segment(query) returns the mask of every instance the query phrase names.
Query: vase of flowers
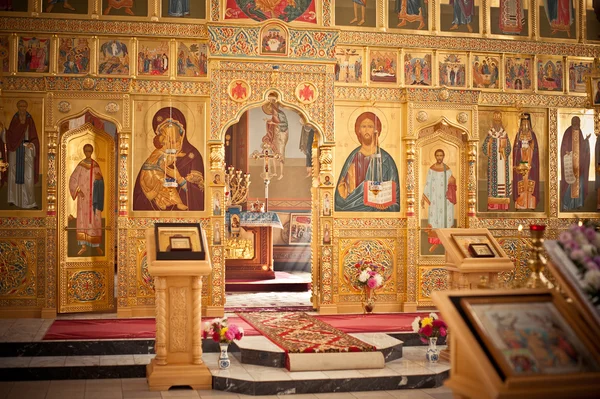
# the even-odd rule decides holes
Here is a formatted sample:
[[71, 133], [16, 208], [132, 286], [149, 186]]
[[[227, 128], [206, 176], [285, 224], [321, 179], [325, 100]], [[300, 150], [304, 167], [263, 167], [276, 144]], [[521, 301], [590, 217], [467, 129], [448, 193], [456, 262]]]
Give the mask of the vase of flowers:
[[362, 261], [354, 265], [359, 271], [357, 279], [357, 285], [363, 287], [363, 308], [365, 313], [369, 314], [373, 312], [375, 305], [375, 290], [383, 285], [384, 279], [382, 275], [383, 271], [383, 266], [380, 265], [373, 262]]
[[437, 347], [437, 339], [440, 337], [445, 337], [447, 334], [447, 326], [445, 322], [440, 319], [436, 313], [430, 313], [428, 317], [422, 318], [417, 316], [412, 323], [413, 331], [419, 334], [421, 341], [429, 345], [426, 352], [426, 358], [429, 362], [436, 363], [439, 359], [439, 350]]
[[203, 339], [206, 339], [210, 336], [215, 342], [219, 343], [220, 347], [219, 368], [226, 369], [230, 367], [230, 360], [228, 356], [228, 345], [235, 340], [241, 340], [244, 333], [243, 329], [233, 324], [229, 324], [226, 317], [224, 318], [216, 318], [211, 321], [204, 324], [203, 335]]

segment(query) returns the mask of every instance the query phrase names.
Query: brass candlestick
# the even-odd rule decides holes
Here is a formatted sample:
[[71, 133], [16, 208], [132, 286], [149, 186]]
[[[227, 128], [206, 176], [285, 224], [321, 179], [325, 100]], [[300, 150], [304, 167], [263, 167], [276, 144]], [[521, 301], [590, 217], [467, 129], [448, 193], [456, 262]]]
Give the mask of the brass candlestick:
[[531, 251], [530, 259], [528, 261], [528, 265], [531, 271], [529, 278], [524, 286], [527, 288], [546, 288], [550, 289], [554, 288], [553, 284], [546, 278], [542, 272], [543, 269], [546, 264], [546, 258], [542, 255], [544, 239], [545, 225], [530, 225], [531, 243], [530, 251]]

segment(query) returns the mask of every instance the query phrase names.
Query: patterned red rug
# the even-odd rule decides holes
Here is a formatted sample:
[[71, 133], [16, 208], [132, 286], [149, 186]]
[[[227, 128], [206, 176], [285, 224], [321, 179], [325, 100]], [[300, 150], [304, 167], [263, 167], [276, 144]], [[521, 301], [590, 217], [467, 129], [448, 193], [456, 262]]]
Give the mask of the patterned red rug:
[[348, 352], [371, 352], [377, 349], [373, 346], [365, 343], [305, 313], [297, 312], [293, 313], [287, 312], [264, 312], [259, 313], [241, 313], [237, 315], [252, 326], [262, 334], [288, 353], [325, 353]]

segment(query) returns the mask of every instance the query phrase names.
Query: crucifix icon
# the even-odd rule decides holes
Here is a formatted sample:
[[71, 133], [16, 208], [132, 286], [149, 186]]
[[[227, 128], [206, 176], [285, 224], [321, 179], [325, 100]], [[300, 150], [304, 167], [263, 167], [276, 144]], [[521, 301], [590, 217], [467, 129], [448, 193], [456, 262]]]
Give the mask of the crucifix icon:
[[263, 143], [261, 147], [262, 151], [255, 150], [250, 156], [254, 159], [263, 159], [263, 172], [259, 175], [263, 178], [265, 193], [265, 211], [269, 210], [268, 209], [268, 186], [272, 177], [277, 174], [270, 172], [270, 166], [271, 160], [279, 159], [280, 155], [273, 152], [270, 145], [267, 143]]

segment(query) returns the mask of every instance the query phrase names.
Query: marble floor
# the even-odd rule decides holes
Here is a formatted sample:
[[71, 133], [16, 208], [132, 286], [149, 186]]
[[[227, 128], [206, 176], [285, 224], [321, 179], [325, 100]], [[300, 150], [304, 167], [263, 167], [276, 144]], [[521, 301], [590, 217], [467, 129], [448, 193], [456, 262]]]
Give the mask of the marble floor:
[[[32, 399], [159, 398], [271, 398], [288, 397], [302, 399], [306, 398], [335, 399], [380, 398], [452, 399], [452, 392], [444, 387], [428, 389], [404, 389], [384, 391], [348, 392], [304, 394], [282, 394], [267, 396], [246, 395], [216, 390], [173, 389], [161, 392], [149, 391], [145, 378], [124, 378], [120, 379], [94, 379], [31, 381], [0, 381], [0, 399]], [[313, 383], [329, 379], [347, 379], [350, 387], [356, 379], [375, 378], [394, 378], [407, 375], [428, 375], [449, 370], [449, 363], [428, 364], [424, 358], [425, 347], [403, 347], [403, 358], [387, 362], [384, 369], [304, 372], [291, 372], [287, 370], [240, 363], [238, 354], [232, 353], [232, 367], [228, 370], [220, 370], [217, 365], [218, 353], [204, 353], [203, 357], [213, 376], [255, 382], [300, 380]], [[153, 358], [153, 354], [134, 355], [5, 357], [0, 356], [0, 375], [3, 368], [68, 367], [99, 365], [146, 365]], [[227, 295], [227, 307], [246, 307], [295, 306], [310, 305], [310, 292], [280, 292], [276, 293], [236, 293]], [[23, 343], [40, 342], [54, 320], [32, 319], [0, 319], [0, 343]], [[116, 314], [101, 314], [87, 313], [83, 314], [59, 315], [59, 319], [94, 318], [115, 318]], [[254, 349], [273, 350], [273, 344], [265, 337], [252, 337]]]
[[[336, 399], [351, 398], [382, 398], [451, 399], [453, 394], [445, 387], [430, 389], [407, 389], [384, 391], [325, 393], [289, 395], [253, 396], [215, 390], [207, 391], [198, 391], [187, 389], [179, 389], [160, 392], [149, 391], [145, 378], [125, 378], [120, 379], [59, 380], [43, 381], [8, 381], [0, 382], [0, 399], [36, 399], [149, 398], [239, 398], [243, 397], [256, 398], [276, 398], [280, 397]], [[354, 379], [379, 377], [383, 378], [408, 375], [424, 375], [447, 370], [450, 366], [444, 362], [429, 365], [424, 359], [425, 347], [404, 347], [402, 358], [386, 363], [385, 369], [308, 372], [290, 372], [286, 370], [240, 363], [238, 354], [233, 353], [231, 369], [221, 371], [217, 365], [218, 353], [204, 353], [203, 358], [214, 376], [256, 382], [300, 380], [305, 381], [347, 378], [350, 385]], [[142, 355], [68, 356], [0, 357], [0, 374], [2, 368], [17, 367], [52, 367], [102, 365], [148, 364], [154, 355]], [[37, 319], [1, 319], [0, 324], [0, 342], [33, 342], [41, 340], [52, 321]], [[250, 337], [253, 341], [252, 345], [256, 350], [263, 346], [265, 350], [272, 350], [273, 344], [264, 337]]]
[[452, 399], [452, 392], [444, 387], [434, 389], [379, 391], [289, 395], [254, 396], [211, 390], [201, 390], [181, 389], [158, 392], [159, 391], [149, 391], [145, 378], [133, 378], [131, 379], [75, 380], [19, 382], [0, 382], [0, 399], [132, 399], [137, 398], [160, 399], [164, 398], [193, 399], [234, 399], [241, 398], [274, 399], [280, 398], [301, 399], [388, 399], [394, 398], [405, 399]]

